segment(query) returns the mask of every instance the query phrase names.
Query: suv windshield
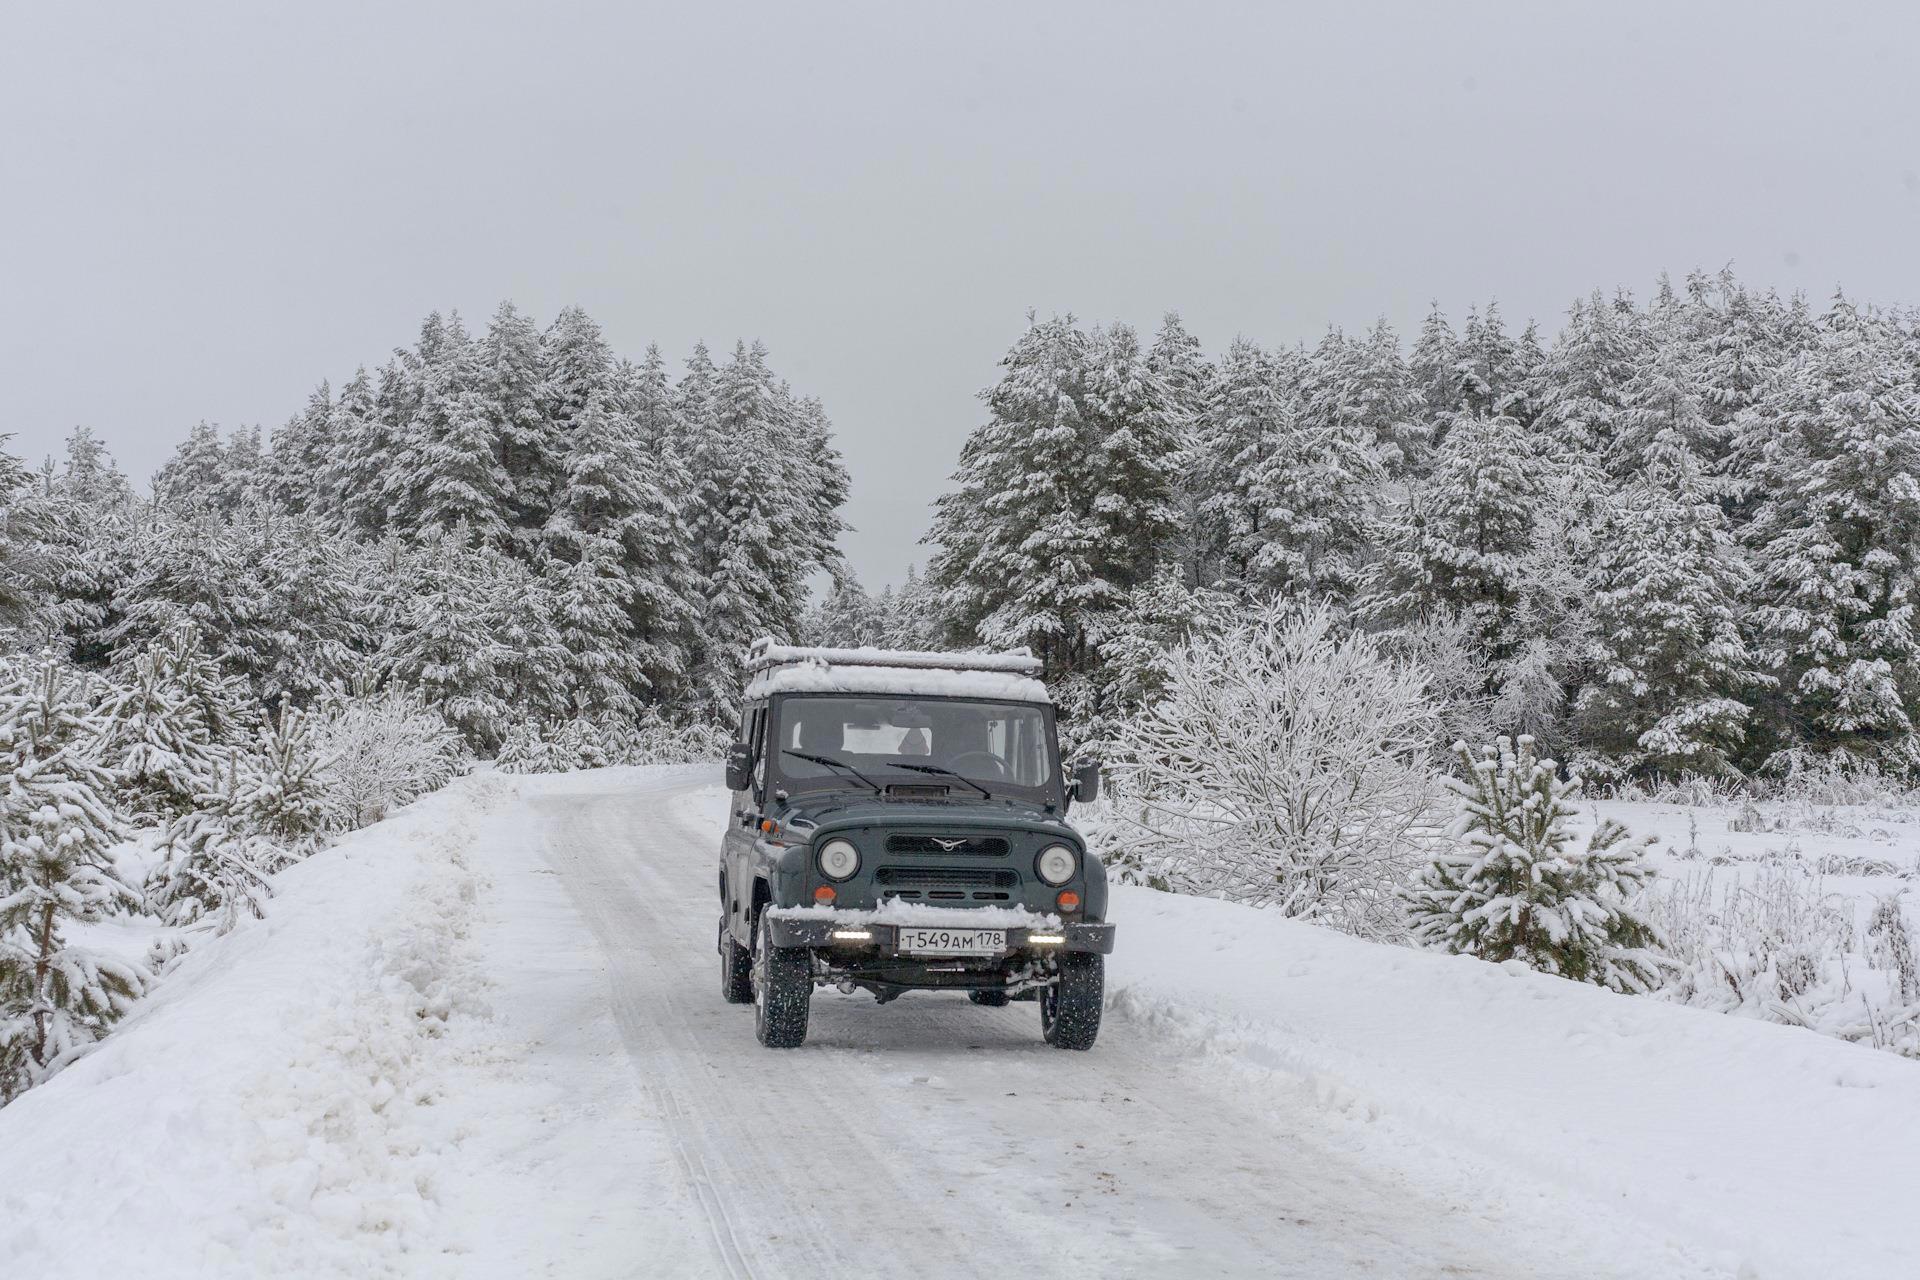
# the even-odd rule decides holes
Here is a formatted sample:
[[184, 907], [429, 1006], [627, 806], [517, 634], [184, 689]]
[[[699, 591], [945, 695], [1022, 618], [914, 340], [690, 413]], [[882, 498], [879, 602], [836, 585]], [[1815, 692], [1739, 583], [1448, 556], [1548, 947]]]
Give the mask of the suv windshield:
[[884, 696], [788, 696], [781, 698], [772, 731], [769, 763], [780, 778], [797, 787], [844, 784], [862, 788], [861, 774], [876, 786], [944, 786], [952, 793], [1010, 795], [1049, 801], [1057, 781], [1044, 707], [1033, 704]]

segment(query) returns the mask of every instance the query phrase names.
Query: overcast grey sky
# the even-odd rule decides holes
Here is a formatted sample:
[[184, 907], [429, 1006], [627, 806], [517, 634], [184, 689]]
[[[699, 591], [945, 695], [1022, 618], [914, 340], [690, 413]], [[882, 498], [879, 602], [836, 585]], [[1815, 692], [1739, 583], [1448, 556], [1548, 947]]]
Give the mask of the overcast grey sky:
[[144, 481], [196, 419], [278, 426], [322, 376], [338, 381], [412, 337], [427, 310], [456, 307], [477, 324], [503, 296], [545, 320], [579, 302], [626, 354], [655, 338], [678, 361], [696, 339], [762, 338], [781, 374], [828, 405], [855, 480], [848, 553], [871, 585], [901, 576], [979, 407], [974, 399], [1032, 307], [1151, 327], [1171, 308], [1216, 352], [1236, 334], [1285, 343], [1386, 316], [1408, 333], [1433, 298], [1453, 313], [1493, 295], [1512, 319], [1556, 320], [1574, 294], [1730, 262], [1747, 281], [1889, 303], [1920, 303], [1920, 6], [1705, 4], [728, 4], [668, 9], [632, 4], [43, 4], [12, 0], [0, 7], [0, 425], [35, 459], [84, 422]]

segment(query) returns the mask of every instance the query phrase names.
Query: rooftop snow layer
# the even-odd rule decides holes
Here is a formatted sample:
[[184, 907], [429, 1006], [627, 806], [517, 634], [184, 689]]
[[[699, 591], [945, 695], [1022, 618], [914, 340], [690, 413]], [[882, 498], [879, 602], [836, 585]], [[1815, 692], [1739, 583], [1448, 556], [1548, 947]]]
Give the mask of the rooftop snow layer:
[[1051, 700], [1037, 677], [1042, 664], [1025, 649], [1002, 653], [948, 653], [870, 648], [785, 647], [764, 638], [752, 644], [746, 666], [754, 675], [746, 694], [750, 699], [776, 693], [834, 693], [973, 698], [984, 700], [1047, 703]]
[[1043, 664], [1025, 648], [1001, 653], [892, 650], [866, 646], [851, 648], [807, 647], [778, 645], [765, 637], [754, 642], [748, 653], [747, 670], [756, 672], [785, 664], [818, 663], [834, 666], [852, 666], [997, 672], [1037, 677]]
[[990, 701], [1048, 704], [1051, 700], [1043, 683], [1029, 676], [993, 671], [875, 666], [839, 666], [812, 659], [766, 669], [755, 676], [744, 695], [750, 700], [778, 693], [862, 694], [966, 698]]

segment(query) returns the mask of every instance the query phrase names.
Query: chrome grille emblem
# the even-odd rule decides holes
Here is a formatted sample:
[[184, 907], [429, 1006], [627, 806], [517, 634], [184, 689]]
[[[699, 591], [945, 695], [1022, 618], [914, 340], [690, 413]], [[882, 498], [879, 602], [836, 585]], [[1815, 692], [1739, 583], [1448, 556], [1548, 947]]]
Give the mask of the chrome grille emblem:
[[965, 839], [951, 839], [931, 838], [933, 843], [944, 851], [954, 851], [964, 846], [969, 842]]

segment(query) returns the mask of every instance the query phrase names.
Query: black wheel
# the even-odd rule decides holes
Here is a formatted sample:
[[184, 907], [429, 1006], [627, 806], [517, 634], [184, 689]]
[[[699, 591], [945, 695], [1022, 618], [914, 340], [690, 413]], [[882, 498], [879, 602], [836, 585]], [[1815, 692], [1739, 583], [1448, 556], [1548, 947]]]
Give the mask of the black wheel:
[[1012, 997], [1004, 991], [980, 990], [968, 991], [968, 998], [973, 1004], [985, 1007], [996, 1008], [1008, 1006]]
[[720, 958], [721, 988], [724, 1000], [731, 1004], [747, 1004], [753, 1000], [751, 976], [751, 953], [733, 941], [724, 912], [719, 923], [718, 949]]
[[1046, 1042], [1062, 1049], [1087, 1050], [1094, 1046], [1100, 1027], [1104, 988], [1104, 957], [1096, 952], [1067, 952], [1060, 956], [1057, 985], [1039, 990], [1043, 1035]]
[[763, 1046], [771, 1048], [795, 1048], [803, 1044], [807, 1034], [812, 986], [810, 954], [803, 948], [775, 948], [771, 942], [769, 920], [763, 911], [756, 932], [752, 972], [757, 1038]]

